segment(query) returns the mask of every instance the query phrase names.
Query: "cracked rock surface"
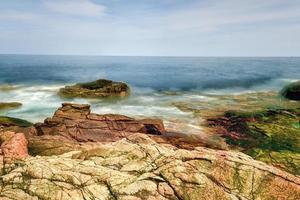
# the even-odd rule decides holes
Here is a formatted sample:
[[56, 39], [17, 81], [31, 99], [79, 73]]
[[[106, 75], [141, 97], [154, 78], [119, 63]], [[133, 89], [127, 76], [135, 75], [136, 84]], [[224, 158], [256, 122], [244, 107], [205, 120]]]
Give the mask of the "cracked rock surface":
[[129, 200], [150, 199], [172, 199], [176, 200], [187, 199], [219, 199], [245, 200], [260, 199], [300, 199], [300, 178], [296, 176], [255, 160], [245, 154], [236, 152], [215, 150], [202, 147], [197, 147], [192, 150], [179, 149], [167, 144], [159, 144], [144, 134], [136, 133], [118, 141], [88, 146], [79, 151], [73, 151], [60, 155], [28, 157], [16, 163], [14, 168], [8, 172], [2, 172], [0, 179], [0, 200], [38, 200], [55, 199], [59, 200], [120, 199]]

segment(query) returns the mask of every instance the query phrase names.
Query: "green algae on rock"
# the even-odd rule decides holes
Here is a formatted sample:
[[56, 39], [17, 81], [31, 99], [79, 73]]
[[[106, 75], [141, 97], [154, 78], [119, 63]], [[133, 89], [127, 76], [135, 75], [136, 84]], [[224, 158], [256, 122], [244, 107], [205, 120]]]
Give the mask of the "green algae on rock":
[[59, 90], [58, 94], [63, 97], [71, 98], [75, 97], [88, 98], [112, 97], [123, 97], [128, 95], [129, 93], [129, 87], [126, 83], [120, 82], [115, 82], [110, 80], [101, 79], [91, 82], [83, 83], [79, 83], [71, 86], [67, 86]]
[[288, 99], [293, 100], [300, 101], [300, 81], [295, 81], [297, 82], [294, 82], [288, 85], [284, 88], [283, 88], [281, 92], [280, 92], [282, 96]]
[[179, 109], [184, 112], [193, 112], [196, 117], [204, 118], [205, 119], [217, 116], [222, 116], [227, 110], [250, 112], [260, 111], [263, 109], [279, 109], [294, 108], [299, 106], [299, 103], [295, 101], [291, 101], [284, 99], [276, 92], [269, 91], [271, 92], [254, 92], [242, 94], [234, 95], [208, 95], [208, 100], [204, 101], [194, 100], [189, 100], [171, 103]]
[[232, 146], [242, 148], [242, 151], [255, 158], [281, 168], [291, 173], [299, 175], [300, 173], [300, 131], [299, 127], [294, 125], [299, 124], [300, 108], [296, 108], [294, 109], [285, 109], [287, 110], [277, 109], [272, 110], [270, 109], [253, 112], [245, 112], [231, 111], [225, 112], [223, 117], [208, 120], [209, 125], [219, 127], [223, 127], [218, 131], [226, 140], [227, 143]]
[[18, 108], [22, 106], [22, 104], [18, 102], [0, 102], [0, 110], [14, 109]]
[[184, 112], [192, 112], [196, 118], [206, 131], [224, 139], [228, 146], [227, 148], [231, 148], [242, 151], [250, 155], [254, 158], [268, 163], [295, 174], [300, 174], [300, 156], [299, 152], [300, 140], [300, 126], [299, 122], [300, 114], [300, 109], [299, 102], [290, 100], [283, 98], [276, 92], [258, 92], [254, 93], [248, 93], [236, 95], [210, 95], [209, 101], [194, 101], [176, 102], [172, 104]]
[[25, 120], [17, 118], [10, 117], [4, 116], [0, 116], [0, 126], [5, 126], [3, 127], [11, 126], [28, 127], [32, 126], [33, 124]]

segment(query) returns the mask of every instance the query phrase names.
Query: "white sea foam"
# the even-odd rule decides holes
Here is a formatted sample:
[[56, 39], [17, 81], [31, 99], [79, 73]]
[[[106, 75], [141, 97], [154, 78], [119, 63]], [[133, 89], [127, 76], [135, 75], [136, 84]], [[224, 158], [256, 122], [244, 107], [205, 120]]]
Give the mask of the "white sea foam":
[[[196, 91], [171, 93], [165, 92], [158, 92], [148, 88], [148, 89], [133, 87], [132, 89], [132, 93], [129, 97], [122, 100], [117, 100], [111, 101], [104, 99], [83, 99], [79, 98], [73, 99], [65, 99], [58, 96], [57, 91], [64, 85], [33, 85], [29, 86], [23, 85], [17, 85], [14, 90], [4, 91], [0, 91], [0, 98], [2, 102], [20, 102], [24, 105], [19, 109], [1, 112], [1, 114], [22, 118], [35, 122], [44, 120], [47, 117], [52, 116], [53, 112], [60, 106], [62, 102], [68, 101], [91, 104], [94, 112], [102, 114], [109, 113], [122, 114], [134, 117], [148, 117], [161, 118], [170, 124], [175, 123], [185, 123], [190, 125], [190, 129], [196, 132], [195, 128], [199, 127], [199, 121], [195, 120], [193, 114], [188, 112], [183, 112], [171, 104], [175, 102], [190, 102], [197, 101], [208, 102], [216, 98], [209, 96], [209, 95], [213, 94], [217, 95], [222, 94], [238, 94], [252, 92], [262, 90], [269, 90], [281, 88], [282, 86], [296, 80], [288, 79], [277, 79], [272, 81], [265, 86], [260, 88], [258, 87], [247, 89], [208, 90], [200, 92]], [[208, 97], [204, 95], [209, 93]]]

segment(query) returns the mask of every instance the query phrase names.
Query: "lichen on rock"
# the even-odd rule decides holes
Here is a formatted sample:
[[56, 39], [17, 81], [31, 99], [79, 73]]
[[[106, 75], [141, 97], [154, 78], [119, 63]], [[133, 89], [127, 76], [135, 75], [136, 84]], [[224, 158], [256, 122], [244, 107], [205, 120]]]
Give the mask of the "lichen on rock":
[[220, 151], [199, 147], [192, 150], [185, 150], [157, 143], [144, 134], [137, 133], [116, 142], [104, 144], [58, 156], [43, 156], [29, 157], [8, 173], [1, 175], [0, 194], [1, 199], [13, 200], [34, 199], [62, 199], [66, 200], [83, 199], [157, 199], [192, 200], [204, 199], [208, 200], [221, 199], [300, 199], [300, 178], [255, 160], [245, 154], [227, 151]]

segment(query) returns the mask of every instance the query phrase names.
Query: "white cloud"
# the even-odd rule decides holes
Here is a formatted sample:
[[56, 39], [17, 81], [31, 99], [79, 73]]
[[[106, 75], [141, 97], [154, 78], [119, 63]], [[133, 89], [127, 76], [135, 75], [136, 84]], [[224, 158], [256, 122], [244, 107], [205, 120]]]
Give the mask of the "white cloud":
[[[205, 0], [190, 4], [169, 8], [153, 9], [128, 3], [125, 7], [121, 4], [105, 4], [111, 12], [105, 12], [106, 7], [97, 4], [95, 0], [43, 0], [34, 10], [29, 6], [25, 9], [6, 12], [0, 9], [0, 23], [8, 24], [12, 26], [0, 26], [0, 52], [15, 51], [13, 45], [20, 51], [30, 48], [32, 53], [91, 54], [130, 55], [273, 55], [293, 55], [299, 52], [300, 15], [300, 3], [293, 0], [269, 0], [265, 1], [257, 0]], [[30, 22], [29, 26], [22, 26], [24, 22]], [[72, 17], [74, 16], [88, 16], [86, 17]], [[98, 19], [104, 14], [104, 18]]]
[[105, 6], [94, 3], [88, 0], [53, 0], [49, 1], [45, 1], [45, 4], [48, 9], [54, 12], [71, 15], [88, 16], [90, 17], [95, 16], [99, 16], [103, 15], [106, 9], [106, 7]]
[[226, 0], [222, 1], [212, 0], [207, 4], [198, 6], [188, 9], [177, 10], [173, 12], [167, 13], [159, 20], [157, 19], [152, 21], [156, 22], [156, 26], [160, 26], [170, 30], [176, 30], [180, 31], [185, 30], [192, 30], [198, 32], [212, 32], [229, 25], [247, 25], [251, 23], [257, 23], [275, 21], [293, 19], [300, 17], [300, 6], [291, 0], [287, 0], [284, 2], [286, 7], [282, 6], [282, 1], [278, 0], [271, 0], [263, 2], [259, 0]]

